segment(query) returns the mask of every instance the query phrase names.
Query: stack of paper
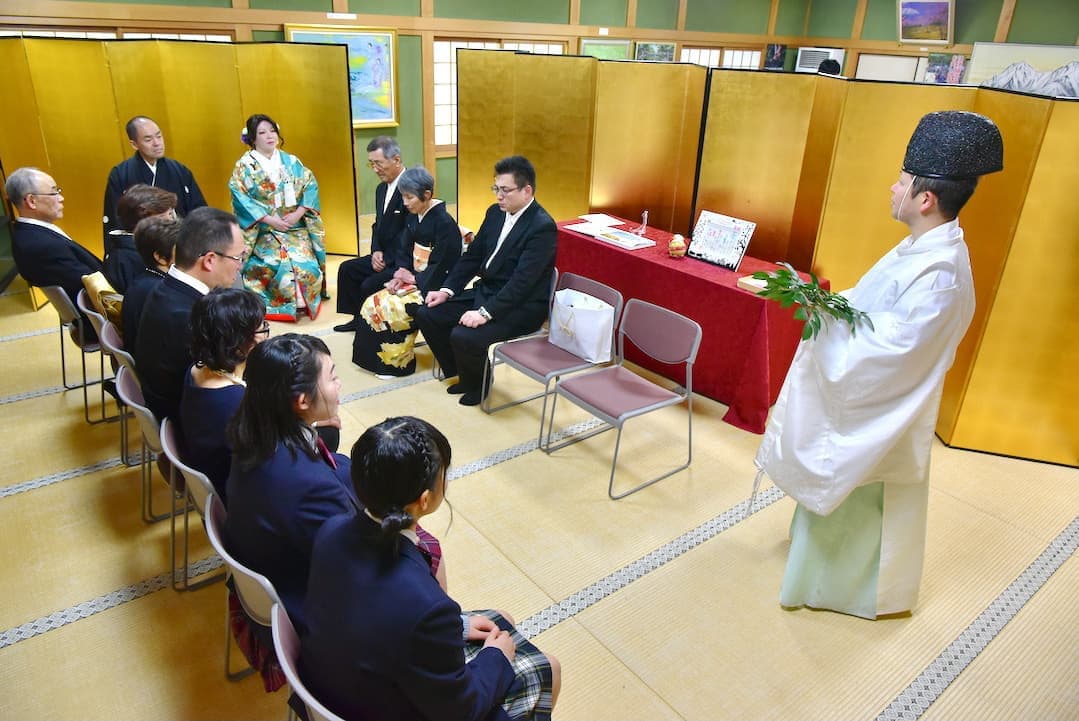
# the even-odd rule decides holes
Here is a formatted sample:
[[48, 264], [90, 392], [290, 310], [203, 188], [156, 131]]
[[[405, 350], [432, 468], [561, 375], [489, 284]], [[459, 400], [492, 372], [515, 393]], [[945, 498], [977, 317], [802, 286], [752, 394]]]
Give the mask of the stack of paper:
[[612, 224], [623, 224], [620, 220], [599, 214], [580, 217], [592, 219], [582, 223], [564, 226], [567, 230], [571, 230], [594, 237], [598, 239], [628, 250], [631, 250], [655, 246], [655, 241], [649, 239], [624, 230], [613, 228]]

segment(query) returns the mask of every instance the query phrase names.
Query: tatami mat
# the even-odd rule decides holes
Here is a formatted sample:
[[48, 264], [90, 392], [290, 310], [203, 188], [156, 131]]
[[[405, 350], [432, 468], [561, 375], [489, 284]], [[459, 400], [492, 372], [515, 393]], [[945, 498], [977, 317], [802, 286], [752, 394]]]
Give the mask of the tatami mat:
[[[1063, 719], [1079, 717], [1074, 668], [1079, 667], [1079, 644], [1074, 617], [1079, 571], [1072, 555], [1032, 598], [947, 688], [921, 678], [1064, 532], [1079, 513], [1079, 470], [934, 446], [925, 574], [919, 605], [911, 616], [872, 622], [832, 613], [780, 609], [778, 598], [793, 502], [766, 485], [758, 511], [742, 519], [754, 472], [752, 459], [761, 438], [721, 423], [724, 405], [699, 397], [694, 402], [694, 460], [691, 468], [616, 503], [605, 493], [615, 435], [609, 432], [547, 455], [536, 449], [541, 402], [535, 401], [490, 416], [459, 405], [430, 374], [431, 352], [421, 347], [416, 376], [384, 382], [351, 364], [351, 336], [330, 330], [343, 319], [330, 303], [316, 321], [273, 325], [273, 333], [313, 332], [328, 342], [342, 378], [342, 452], [370, 425], [392, 415], [415, 414], [436, 423], [451, 440], [455, 456], [446, 506], [423, 524], [443, 541], [451, 594], [465, 607], [507, 610], [564, 664], [564, 688], [556, 719], [801, 719], [872, 718], [912, 692], [928, 700], [924, 719]], [[168, 526], [139, 520], [138, 469], [118, 465], [118, 425], [86, 425], [80, 391], [61, 392], [55, 314], [49, 306], [35, 313], [17, 286], [0, 300], [0, 433], [10, 441], [0, 478], [0, 718], [241, 719], [284, 718], [285, 693], [265, 694], [257, 677], [233, 684], [223, 679], [224, 587], [219, 584], [185, 594], [168, 589]], [[627, 426], [620, 489], [679, 460], [685, 432], [685, 407], [654, 414]], [[496, 401], [533, 393], [537, 385], [501, 367], [495, 385]], [[556, 427], [579, 430], [587, 415], [560, 403]], [[197, 519], [192, 532], [192, 561], [213, 556]], [[163, 507], [167, 491], [155, 471], [155, 494]], [[890, 715], [881, 717], [917, 719], [920, 712]], [[339, 257], [329, 262], [334, 279]]]

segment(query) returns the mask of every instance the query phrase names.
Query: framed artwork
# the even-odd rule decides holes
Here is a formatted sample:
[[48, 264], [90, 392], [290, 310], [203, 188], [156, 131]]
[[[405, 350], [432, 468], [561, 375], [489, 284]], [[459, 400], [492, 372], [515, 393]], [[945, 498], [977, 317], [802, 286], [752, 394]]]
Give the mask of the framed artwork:
[[966, 57], [960, 54], [936, 53], [929, 53], [926, 68], [922, 82], [940, 84], [960, 84], [966, 65]]
[[635, 46], [635, 54], [634, 59], [640, 61], [667, 62], [673, 62], [675, 58], [675, 43], [659, 42], [637, 42]]
[[580, 54], [608, 60], [632, 60], [631, 49], [632, 42], [628, 40], [581, 38], [580, 43]]
[[906, 43], [948, 45], [952, 43], [954, 16], [954, 0], [897, 0], [899, 42]]
[[737, 272], [757, 223], [706, 210], [702, 210], [693, 232], [688, 255], [720, 266]]
[[783, 44], [768, 44], [766, 50], [764, 65], [765, 70], [783, 70], [785, 65], [787, 45]]
[[394, 127], [399, 124], [397, 93], [397, 35], [394, 29], [384, 28], [285, 24], [286, 39], [291, 42], [342, 44], [348, 47], [348, 67], [352, 122], [354, 128]]

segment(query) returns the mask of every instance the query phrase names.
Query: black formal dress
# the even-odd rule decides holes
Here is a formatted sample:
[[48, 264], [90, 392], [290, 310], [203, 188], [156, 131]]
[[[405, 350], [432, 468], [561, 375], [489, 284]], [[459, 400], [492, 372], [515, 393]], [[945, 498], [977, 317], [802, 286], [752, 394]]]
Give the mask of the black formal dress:
[[[492, 343], [517, 337], [538, 330], [548, 315], [551, 283], [556, 251], [557, 227], [552, 217], [534, 200], [522, 213], [496, 253], [497, 242], [507, 215], [495, 203], [490, 207], [475, 238], [442, 285], [455, 293], [449, 301], [434, 307], [421, 306], [417, 314], [417, 320], [424, 337], [447, 377], [459, 375], [460, 391], [467, 394], [480, 393], [487, 350]], [[464, 313], [482, 307], [491, 315], [491, 320], [476, 328], [468, 328], [457, 323]], [[473, 288], [466, 291], [465, 287], [474, 276], [480, 277]], [[479, 402], [474, 397], [470, 404]]]
[[103, 271], [106, 278], [115, 290], [122, 294], [126, 294], [127, 290], [134, 279], [142, 274], [145, 264], [135, 245], [133, 234], [121, 231], [108, 234], [106, 238], [106, 254], [103, 264]]
[[409, 213], [405, 207], [400, 193], [396, 188], [390, 197], [388, 206], [383, 210], [386, 201], [387, 183], [379, 183], [375, 193], [375, 221], [372, 227], [371, 252], [382, 251], [386, 268], [382, 271], [375, 271], [371, 264], [371, 255], [350, 259], [341, 264], [338, 271], [337, 290], [337, 311], [344, 314], [357, 315], [364, 300], [370, 295], [380, 290], [387, 281], [391, 279], [396, 268], [402, 265], [408, 267], [411, 263], [411, 250], [406, 254], [401, 236]]

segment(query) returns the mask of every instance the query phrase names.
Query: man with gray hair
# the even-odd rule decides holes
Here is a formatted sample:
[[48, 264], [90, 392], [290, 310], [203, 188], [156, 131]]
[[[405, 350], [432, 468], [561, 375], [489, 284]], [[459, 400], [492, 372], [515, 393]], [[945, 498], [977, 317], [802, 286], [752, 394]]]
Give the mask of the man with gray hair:
[[[4, 190], [19, 216], [13, 230], [13, 258], [20, 273], [29, 284], [37, 287], [62, 286], [74, 305], [78, 294], [83, 287], [82, 276], [102, 270], [102, 263], [97, 257], [73, 240], [55, 224], [63, 215], [64, 198], [61, 189], [50, 175], [34, 167], [22, 167], [14, 171], [7, 180]], [[96, 340], [90, 322], [83, 322], [82, 327], [88, 337], [80, 339], [85, 342]]]
[[378, 136], [368, 143], [368, 165], [381, 181], [375, 191], [375, 220], [372, 227], [371, 251], [369, 255], [348, 260], [339, 266], [337, 288], [337, 312], [354, 315], [353, 320], [333, 327], [336, 332], [348, 332], [356, 330], [360, 308], [367, 297], [380, 290], [392, 277], [397, 267], [409, 264], [411, 257], [401, 258], [404, 243], [401, 238], [407, 214], [401, 195], [397, 188], [397, 181], [404, 168], [398, 143], [391, 136]]

